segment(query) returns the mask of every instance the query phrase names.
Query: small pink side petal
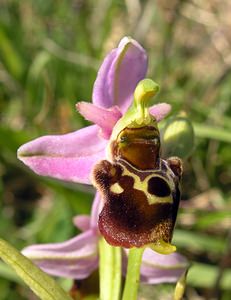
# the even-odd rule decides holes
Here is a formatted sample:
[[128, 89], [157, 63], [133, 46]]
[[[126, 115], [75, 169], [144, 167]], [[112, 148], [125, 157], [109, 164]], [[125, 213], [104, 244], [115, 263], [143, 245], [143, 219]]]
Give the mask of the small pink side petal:
[[100, 192], [96, 192], [95, 199], [94, 197], [91, 213], [91, 223], [90, 227], [96, 229], [97, 232], [98, 230], [98, 221], [99, 215], [103, 207], [103, 202], [99, 193]]
[[115, 105], [119, 106], [121, 111], [125, 112], [132, 102], [133, 97], [133, 93], [138, 82], [144, 78], [147, 70], [147, 56], [145, 51], [138, 42], [128, 37], [124, 37], [120, 42], [118, 48], [112, 50], [105, 59], [98, 73], [97, 79], [96, 79], [93, 91], [93, 103], [100, 106], [108, 108]]
[[151, 284], [171, 283], [177, 282], [178, 280], [186, 269], [168, 269], [164, 270], [158, 269], [153, 269], [147, 270], [147, 268], [143, 268], [142, 270], [141, 268], [141, 275], [140, 279], [142, 283]]
[[171, 105], [170, 105], [166, 103], [158, 103], [160, 104], [153, 105], [149, 110], [150, 114], [154, 116], [155, 117], [157, 122], [161, 121], [164, 117], [170, 113], [171, 109]]
[[88, 215], [78, 215], [74, 217], [73, 220], [74, 225], [82, 231], [86, 231], [90, 229], [90, 216]]
[[96, 193], [92, 204], [91, 215], [91, 216], [80, 215], [73, 218], [73, 221], [75, 225], [79, 228], [84, 231], [90, 229], [92, 229], [98, 236], [98, 218], [101, 211], [103, 207], [103, 202], [102, 202], [100, 194], [97, 192]]
[[23, 254], [32, 260], [41, 268], [46, 272], [51, 275], [58, 276], [75, 279], [82, 279], [87, 277], [97, 268], [98, 264], [98, 260], [97, 245], [98, 239], [93, 231], [89, 230], [67, 241], [62, 243], [46, 244], [36, 245], [30, 246], [22, 250]]
[[150, 249], [146, 249], [143, 255], [141, 269], [140, 274], [141, 272], [141, 281], [145, 283], [152, 284], [157, 284], [167, 282], [176, 282], [189, 265], [185, 257], [177, 253], [173, 253], [169, 255], [162, 255], [157, 253]]
[[109, 139], [113, 128], [117, 121], [121, 118], [122, 114], [119, 109], [119, 108], [115, 106], [108, 109], [97, 106], [91, 103], [84, 102], [80, 102], [76, 104], [76, 107], [80, 114], [82, 114], [85, 118], [86, 119], [98, 125], [101, 129], [101, 136], [105, 138], [105, 139]]
[[144, 252], [142, 259], [142, 263], [145, 265], [160, 268], [165, 268], [186, 267], [188, 264], [188, 262], [186, 258], [182, 255], [176, 252], [171, 254], [167, 255], [160, 254], [154, 251], [149, 248], [147, 248]]
[[63, 135], [43, 136], [25, 144], [18, 149], [18, 158], [39, 175], [48, 176], [68, 181], [90, 184], [90, 175], [92, 168], [96, 162], [105, 156], [106, 141], [98, 137], [98, 127], [94, 125], [79, 130], [74, 132]]

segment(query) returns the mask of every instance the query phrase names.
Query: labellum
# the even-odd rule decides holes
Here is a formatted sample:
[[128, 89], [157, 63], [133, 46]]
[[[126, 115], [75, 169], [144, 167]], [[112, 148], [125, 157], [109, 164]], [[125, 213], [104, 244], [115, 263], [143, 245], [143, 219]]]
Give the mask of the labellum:
[[157, 93], [159, 89], [158, 85], [149, 79], [144, 79], [138, 84], [134, 93], [134, 102], [123, 117], [118, 121], [113, 130], [107, 152], [107, 160], [100, 161], [94, 168], [92, 176], [94, 184], [101, 194], [104, 205], [99, 217], [98, 225], [101, 233], [109, 244], [126, 248], [147, 246], [160, 253], [164, 254], [168, 254], [175, 251], [176, 247], [171, 245], [171, 241], [180, 199], [180, 194], [179, 185], [182, 172], [182, 165], [181, 160], [177, 157], [171, 157], [167, 159], [162, 159], [161, 154], [160, 135], [155, 118], [149, 113], [148, 106], [150, 99]]

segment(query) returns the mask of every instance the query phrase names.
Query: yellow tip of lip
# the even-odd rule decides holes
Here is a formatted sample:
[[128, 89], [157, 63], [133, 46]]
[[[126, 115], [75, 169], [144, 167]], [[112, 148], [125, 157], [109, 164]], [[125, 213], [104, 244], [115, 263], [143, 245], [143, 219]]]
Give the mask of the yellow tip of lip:
[[154, 243], [149, 245], [150, 248], [156, 252], [160, 254], [162, 254], [167, 255], [172, 253], [176, 251], [176, 246], [173, 245], [169, 243], [167, 243], [162, 240], [161, 239], [158, 243], [154, 244]]

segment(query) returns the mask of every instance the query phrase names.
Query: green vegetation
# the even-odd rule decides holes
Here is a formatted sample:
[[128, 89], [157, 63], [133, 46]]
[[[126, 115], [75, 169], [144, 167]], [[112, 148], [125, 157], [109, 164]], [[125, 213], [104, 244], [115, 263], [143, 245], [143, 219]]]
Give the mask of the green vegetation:
[[[230, 258], [231, 236], [231, 150], [231, 94], [230, 21], [231, 15], [228, 1], [160, 1], [77, 0], [61, 1], [3, 0], [0, 5], [0, 172], [0, 191], [1, 197], [0, 208], [0, 237], [10, 242], [19, 250], [30, 244], [62, 241], [75, 235], [77, 231], [72, 222], [72, 217], [78, 214], [89, 213], [94, 191], [91, 187], [76, 185], [39, 177], [32, 173], [17, 160], [16, 155], [17, 148], [23, 143], [41, 135], [70, 132], [89, 124], [75, 110], [75, 102], [83, 100], [91, 100], [91, 94], [98, 67], [105, 54], [116, 45], [123, 36], [129, 35], [138, 40], [149, 53], [149, 77], [155, 80], [162, 88], [155, 101], [169, 103], [173, 106], [172, 115], [184, 111], [194, 124], [196, 136], [195, 147], [190, 158], [185, 162], [184, 170], [182, 204], [180, 209], [174, 241], [178, 247], [178, 251], [188, 257], [192, 264], [188, 277], [187, 299], [218, 299], [227, 300], [231, 298], [231, 269]], [[36, 299], [13, 272], [1, 261], [0, 266], [0, 300]], [[141, 286], [140, 292], [145, 299], [167, 299], [172, 291], [168, 284], [160, 287]], [[70, 289], [71, 281], [60, 279], [63, 289]]]

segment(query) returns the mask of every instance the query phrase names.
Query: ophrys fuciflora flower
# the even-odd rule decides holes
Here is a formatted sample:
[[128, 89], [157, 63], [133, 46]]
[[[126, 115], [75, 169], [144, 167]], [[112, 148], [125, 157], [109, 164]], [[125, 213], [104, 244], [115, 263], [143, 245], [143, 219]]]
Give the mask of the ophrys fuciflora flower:
[[[173, 208], [176, 213], [179, 195], [174, 196], [176, 200], [175, 203], [164, 203], [167, 208], [165, 215], [166, 230], [159, 231], [159, 235], [151, 236], [151, 231], [155, 233], [154, 226], [160, 218], [156, 219], [153, 212], [149, 214], [150, 208], [161, 203], [147, 204], [146, 195], [152, 196], [150, 199], [164, 198], [159, 190], [148, 190], [147, 181], [139, 180], [134, 170], [141, 168], [141, 172], [147, 175], [142, 168], [148, 169], [151, 160], [151, 168], [157, 176], [159, 165], [161, 168], [159, 177], [151, 180], [163, 182], [165, 194], [170, 182], [174, 181], [174, 185], [170, 185], [170, 198], [174, 195], [173, 190], [177, 188], [180, 169], [177, 171], [178, 160], [170, 159], [161, 159], [160, 145], [158, 143], [159, 133], [155, 119], [158, 122], [168, 114], [171, 107], [166, 103], [160, 103], [150, 107], [149, 111], [153, 117], [151, 130], [146, 130], [141, 126], [130, 128], [132, 118], [136, 115], [135, 119], [139, 121], [138, 115], [143, 119], [143, 113], [147, 115], [146, 121], [151, 118], [147, 111], [148, 99], [140, 97], [139, 87], [135, 96], [136, 100], [131, 108], [127, 111], [132, 101], [134, 91], [139, 81], [144, 78], [147, 70], [147, 56], [145, 50], [133, 39], [125, 37], [121, 41], [118, 47], [114, 49], [108, 54], [98, 72], [93, 91], [93, 103], [79, 102], [76, 107], [84, 117], [96, 124], [64, 135], [51, 135], [40, 137], [20, 147], [18, 154], [19, 158], [35, 172], [41, 175], [78, 183], [91, 184], [90, 175], [95, 165], [101, 160], [106, 159], [110, 161], [104, 164], [110, 166], [118, 161], [118, 156], [124, 156], [124, 171], [128, 172], [134, 184], [130, 186], [130, 190], [135, 189], [144, 201], [144, 209], [131, 200], [129, 209], [132, 214], [126, 214], [120, 202], [114, 203], [119, 211], [118, 220], [128, 217], [130, 221], [125, 240], [120, 240], [126, 247], [139, 246], [149, 243], [158, 252], [164, 253], [173, 251], [174, 247], [169, 246], [175, 219]], [[77, 279], [87, 278], [98, 266], [98, 242], [102, 238], [97, 229], [97, 223], [102, 205], [102, 199], [97, 192], [92, 211], [91, 222], [88, 217], [77, 217], [77, 226], [84, 231], [68, 241], [60, 243], [33, 245], [24, 249], [23, 253], [34, 261], [44, 270], [50, 274]], [[173, 253], [169, 255], [161, 255], [147, 248], [143, 255], [143, 264], [141, 268], [141, 280], [148, 283], [174, 282], [178, 279], [187, 265], [186, 259], [178, 253]], [[113, 243], [118, 243], [118, 237], [111, 238], [120, 228], [124, 230], [128, 227], [120, 222], [115, 223], [110, 235], [106, 232], [103, 220], [108, 221], [109, 204], [106, 198], [106, 182], [97, 185], [103, 196], [105, 207], [99, 222], [102, 233]], [[108, 193], [116, 192], [114, 196], [119, 197], [118, 191], [123, 187], [123, 182], [108, 189]], [[133, 159], [147, 163], [141, 166], [134, 164]], [[138, 220], [142, 226], [135, 232], [135, 224]], [[164, 141], [163, 150], [166, 149], [167, 140], [172, 141], [171, 137]], [[138, 147], [146, 141], [147, 147]], [[128, 144], [127, 136], [132, 139], [132, 143]], [[153, 96], [153, 93], [142, 93], [148, 96]], [[134, 140], [133, 130], [138, 134]], [[108, 178], [106, 167], [103, 172]], [[117, 167], [123, 171], [123, 164]], [[151, 148], [155, 149], [153, 153], [149, 153]], [[139, 231], [141, 239], [137, 238]], [[174, 169], [177, 174], [173, 177]], [[95, 172], [100, 169], [96, 167]], [[167, 223], [166, 214], [169, 220]], [[133, 172], [129, 168], [130, 164]], [[138, 217], [134, 218], [135, 213]], [[127, 194], [131, 193], [127, 190]]]
[[176, 157], [172, 157], [167, 159], [162, 159], [161, 154], [160, 135], [155, 117], [149, 113], [149, 103], [151, 98], [158, 92], [159, 88], [157, 84], [149, 79], [143, 79], [137, 86], [134, 93], [134, 101], [132, 105], [121, 119], [117, 123], [114, 128], [107, 149], [107, 160], [103, 160], [94, 167], [93, 174], [93, 180], [96, 187], [100, 192], [104, 203], [103, 209], [99, 216], [98, 226], [101, 233], [109, 244], [126, 248], [147, 246], [160, 253], [167, 254], [174, 252], [176, 248], [171, 244], [172, 234], [176, 219], [180, 198], [180, 192], [179, 185], [182, 172], [182, 164], [180, 159]]

